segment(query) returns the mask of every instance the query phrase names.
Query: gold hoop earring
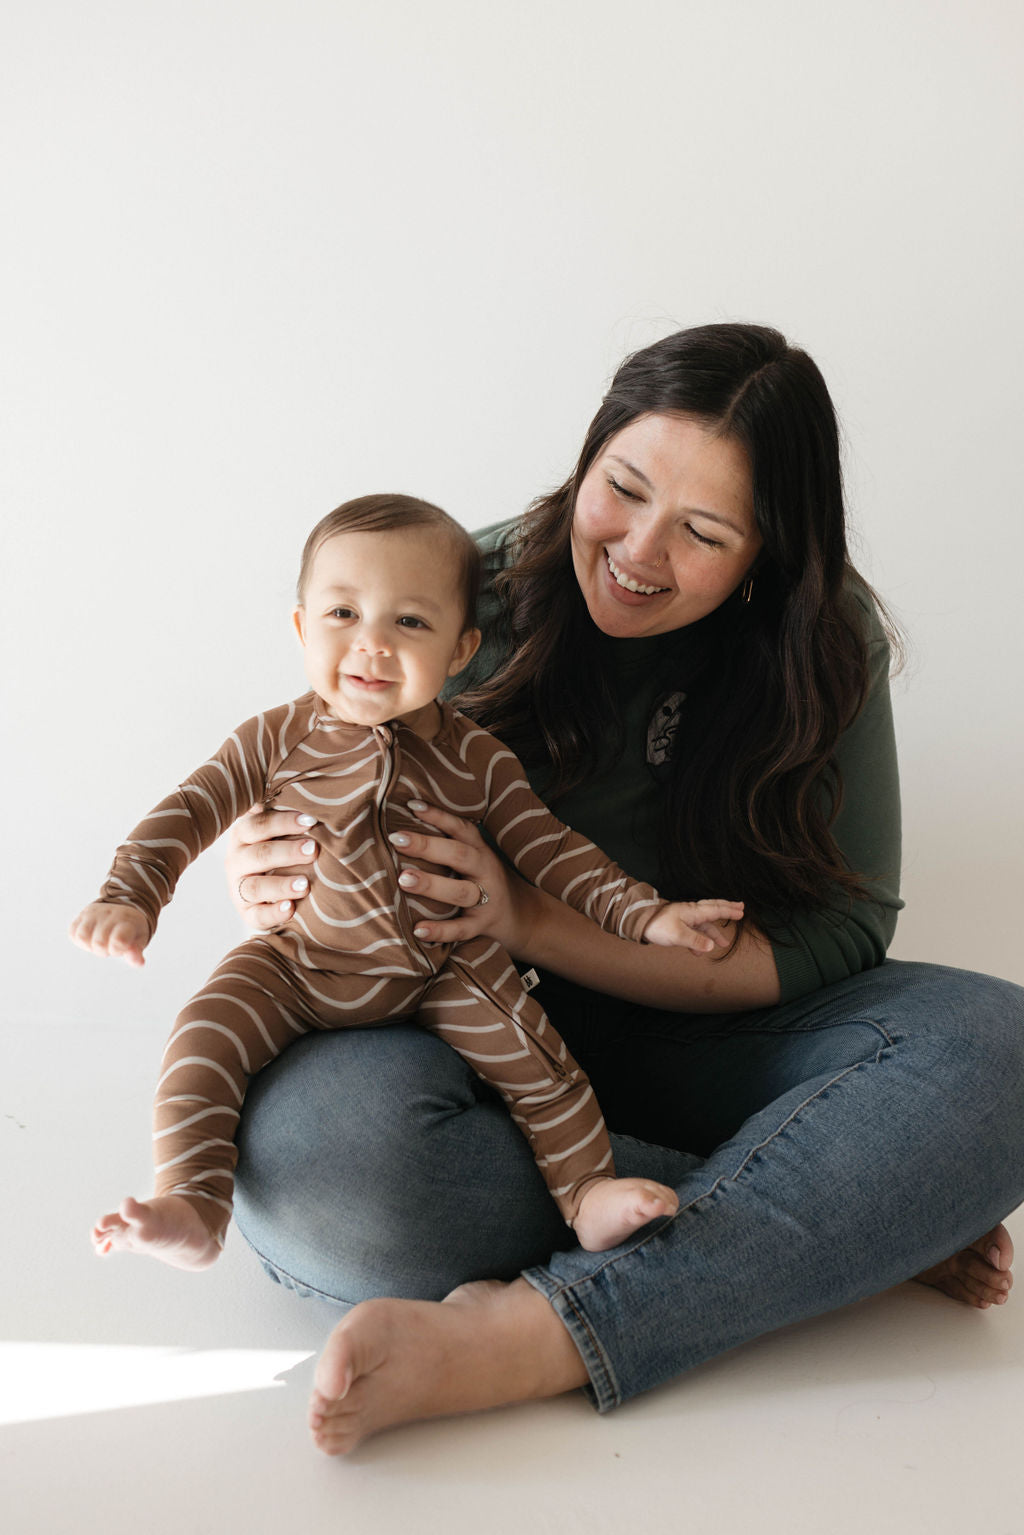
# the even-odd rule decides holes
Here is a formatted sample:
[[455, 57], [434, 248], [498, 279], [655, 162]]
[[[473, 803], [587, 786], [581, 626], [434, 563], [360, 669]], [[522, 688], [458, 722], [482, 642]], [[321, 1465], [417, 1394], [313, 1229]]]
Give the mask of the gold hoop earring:
[[749, 575], [746, 579], [741, 590], [741, 596], [742, 600], [745, 604], [749, 604], [752, 598], [753, 589], [754, 583], [753, 576]]

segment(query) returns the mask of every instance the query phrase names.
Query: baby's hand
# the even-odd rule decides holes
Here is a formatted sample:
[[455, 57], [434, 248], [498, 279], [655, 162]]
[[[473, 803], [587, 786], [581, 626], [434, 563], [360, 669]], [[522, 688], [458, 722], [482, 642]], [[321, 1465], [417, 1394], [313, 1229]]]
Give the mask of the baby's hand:
[[642, 938], [644, 942], [665, 946], [683, 946], [697, 953], [710, 953], [716, 948], [729, 949], [734, 937], [719, 924], [739, 921], [743, 917], [744, 907], [742, 902], [708, 899], [695, 902], [675, 902], [659, 910], [643, 931]]
[[144, 964], [143, 951], [149, 942], [150, 934], [148, 921], [141, 912], [130, 906], [117, 903], [93, 902], [86, 906], [71, 924], [69, 935], [74, 942], [87, 951], [100, 955], [122, 958], [130, 965], [140, 967]]

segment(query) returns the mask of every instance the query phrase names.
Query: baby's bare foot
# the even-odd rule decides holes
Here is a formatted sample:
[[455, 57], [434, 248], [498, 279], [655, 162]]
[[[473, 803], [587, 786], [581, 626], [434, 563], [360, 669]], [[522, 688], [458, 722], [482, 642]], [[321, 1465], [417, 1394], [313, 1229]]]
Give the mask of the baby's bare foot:
[[1013, 1242], [1005, 1226], [1000, 1224], [968, 1247], [917, 1276], [918, 1281], [936, 1288], [957, 1300], [980, 1309], [1006, 1303], [1013, 1284], [1012, 1266], [1014, 1254]]
[[96, 1252], [101, 1255], [117, 1252], [134, 1252], [155, 1258], [171, 1266], [184, 1269], [200, 1269], [209, 1266], [219, 1257], [221, 1249], [195, 1209], [188, 1200], [176, 1195], [164, 1195], [142, 1203], [130, 1197], [123, 1200], [118, 1210], [101, 1216], [93, 1228], [92, 1239]]
[[573, 1224], [573, 1229], [582, 1247], [589, 1251], [602, 1251], [617, 1245], [642, 1226], [659, 1217], [671, 1215], [678, 1209], [678, 1197], [671, 1188], [649, 1180], [638, 1178], [604, 1179], [591, 1185], [585, 1192]]
[[509, 1284], [490, 1282], [463, 1285], [442, 1303], [383, 1299], [360, 1303], [334, 1328], [317, 1366], [309, 1413], [310, 1426], [316, 1446], [331, 1456], [346, 1453], [371, 1434], [405, 1421], [485, 1409], [513, 1401], [551, 1396], [586, 1383], [586, 1370], [571, 1338], [544, 1297], [521, 1278]]

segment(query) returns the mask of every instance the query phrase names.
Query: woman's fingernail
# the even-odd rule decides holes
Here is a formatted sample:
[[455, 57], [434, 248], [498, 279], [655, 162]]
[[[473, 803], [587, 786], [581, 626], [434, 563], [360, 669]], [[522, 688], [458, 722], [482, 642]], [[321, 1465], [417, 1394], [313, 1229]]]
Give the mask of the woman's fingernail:
[[293, 902], [287, 900], [279, 903], [279, 912], [285, 915], [291, 914]]
[[413, 929], [414, 936], [421, 939], [426, 939], [430, 937], [430, 929], [423, 926], [418, 926]]
[[301, 845], [300, 851], [304, 854], [309, 854], [315, 852], [316, 845], [313, 840], [308, 840]]
[[399, 876], [398, 881], [399, 885], [405, 888], [414, 888], [418, 883], [418, 877], [414, 872], [408, 871], [403, 871]]
[[389, 841], [394, 845], [400, 847], [407, 847], [410, 843], [410, 838], [406, 834], [397, 832], [389, 834]]
[[307, 814], [301, 814], [297, 818], [299, 826], [310, 827], [315, 824], [315, 817]]
[[408, 806], [408, 808], [415, 813], [420, 813], [428, 808], [427, 804], [424, 802], [416, 800], [410, 800]]
[[304, 892], [308, 887], [308, 879], [304, 877], [298, 877], [291, 882], [291, 888], [297, 892]]

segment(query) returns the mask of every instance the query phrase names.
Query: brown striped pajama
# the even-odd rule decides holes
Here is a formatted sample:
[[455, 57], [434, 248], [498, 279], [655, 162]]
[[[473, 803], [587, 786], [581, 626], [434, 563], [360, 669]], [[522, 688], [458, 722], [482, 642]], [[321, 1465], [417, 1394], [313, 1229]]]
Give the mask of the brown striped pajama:
[[614, 1173], [605, 1125], [590, 1084], [499, 944], [483, 937], [452, 945], [423, 946], [411, 933], [418, 919], [449, 915], [432, 902], [414, 900], [396, 884], [401, 867], [415, 861], [397, 854], [388, 840], [390, 832], [431, 830], [408, 809], [409, 800], [423, 800], [481, 824], [519, 873], [620, 936], [637, 940], [661, 901], [652, 887], [630, 880], [591, 843], [562, 825], [532, 793], [519, 760], [492, 736], [444, 703], [439, 733], [428, 742], [400, 723], [369, 729], [337, 721], [314, 692], [242, 724], [214, 755], [146, 818], [119, 849], [99, 899], [130, 904], [144, 911], [153, 928], [183, 869], [255, 802], [316, 816], [319, 849], [308, 895], [279, 929], [247, 940], [229, 954], [178, 1018], [163, 1058], [155, 1105], [156, 1192], [187, 1196], [220, 1242], [230, 1217], [237, 1126], [247, 1080], [304, 1033], [412, 1018], [445, 1040], [502, 1096], [525, 1136], [561, 1213], [571, 1222], [588, 1183]]

